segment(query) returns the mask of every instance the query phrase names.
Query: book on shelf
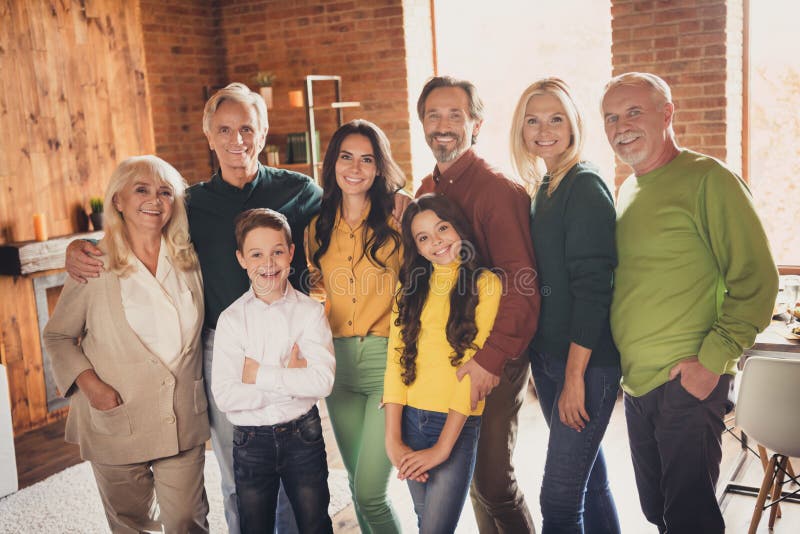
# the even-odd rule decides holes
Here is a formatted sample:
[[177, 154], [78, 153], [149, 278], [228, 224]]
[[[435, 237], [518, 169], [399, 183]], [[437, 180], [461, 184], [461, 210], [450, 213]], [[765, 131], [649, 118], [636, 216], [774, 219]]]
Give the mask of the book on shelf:
[[[310, 158], [308, 136], [308, 132], [287, 133], [287, 163], [291, 164], [302, 163], [310, 163]], [[320, 158], [322, 158], [320, 151], [320, 135], [318, 129], [315, 133], [315, 146]]]

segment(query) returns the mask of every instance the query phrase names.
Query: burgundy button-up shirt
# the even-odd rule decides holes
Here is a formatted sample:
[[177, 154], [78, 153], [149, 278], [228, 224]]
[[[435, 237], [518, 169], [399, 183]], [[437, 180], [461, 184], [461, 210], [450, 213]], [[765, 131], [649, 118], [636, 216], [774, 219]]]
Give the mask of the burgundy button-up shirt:
[[445, 172], [440, 173], [437, 166], [432, 174], [425, 177], [416, 193], [417, 197], [427, 193], [436, 193], [447, 197], [456, 203], [465, 214], [472, 228], [476, 247], [483, 259], [503, 280], [504, 292], [493, 328], [482, 349], [477, 352], [474, 358], [482, 367], [499, 376], [506, 361], [523, 355], [537, 328], [540, 306], [536, 266], [530, 232], [530, 198], [522, 186], [513, 182], [470, 149], [456, 160]]

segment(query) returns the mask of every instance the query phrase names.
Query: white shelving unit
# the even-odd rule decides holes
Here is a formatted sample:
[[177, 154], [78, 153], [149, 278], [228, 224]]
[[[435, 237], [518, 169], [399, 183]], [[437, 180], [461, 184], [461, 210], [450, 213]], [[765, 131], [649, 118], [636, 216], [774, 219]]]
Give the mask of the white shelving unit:
[[[360, 107], [360, 102], [346, 102], [341, 100], [341, 92], [342, 82], [340, 76], [332, 75], [309, 75], [305, 77], [305, 87], [304, 91], [307, 128], [307, 141], [310, 145], [309, 150], [310, 167], [314, 179], [319, 183], [319, 169], [320, 155], [318, 152], [318, 147], [315, 141], [315, 110], [324, 109], [335, 109], [337, 116], [337, 127], [339, 127], [344, 123], [343, 112], [343, 108], [353, 108]], [[333, 82], [335, 85], [335, 99], [331, 104], [319, 106], [315, 104], [313, 93], [313, 86], [314, 82]]]

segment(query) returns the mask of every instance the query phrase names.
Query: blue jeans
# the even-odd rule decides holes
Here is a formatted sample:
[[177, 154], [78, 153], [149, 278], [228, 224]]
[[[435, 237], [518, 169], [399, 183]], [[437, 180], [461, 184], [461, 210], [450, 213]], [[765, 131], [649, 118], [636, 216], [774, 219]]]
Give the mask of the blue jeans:
[[234, 426], [233, 449], [234, 471], [241, 528], [242, 533], [269, 533], [274, 531], [279, 485], [282, 481], [295, 515], [299, 530], [304, 533], [332, 533], [332, 524], [328, 512], [330, 497], [327, 482], [328, 473], [327, 459], [318, 409], [314, 406], [309, 412], [294, 420], [283, 424], [267, 426]]
[[[208, 400], [208, 412], [211, 434], [212, 447], [220, 470], [224, 512], [229, 534], [240, 534], [240, 529], [233, 469], [233, 426], [217, 406], [211, 390], [211, 372], [215, 329], [205, 328], [203, 332], [203, 368], [206, 393]], [[298, 534], [298, 530], [292, 509], [282, 484], [278, 499], [278, 506], [276, 534]]]
[[542, 533], [620, 533], [620, 525], [613, 497], [608, 483], [606, 463], [600, 445], [616, 401], [621, 373], [619, 366], [588, 366], [584, 374], [585, 392], [585, 407], [590, 419], [582, 431], [578, 432], [563, 424], [559, 418], [558, 402], [565, 380], [566, 360], [531, 351], [530, 355], [532, 372], [540, 405], [550, 430], [544, 475], [540, 497], [543, 520]]
[[[420, 534], [442, 534], [454, 532], [464, 505], [475, 465], [476, 452], [480, 429], [481, 418], [477, 416], [469, 416], [447, 460], [429, 471], [429, 477], [427, 483], [421, 483], [411, 480], [407, 480], [417, 517]], [[432, 447], [437, 441], [446, 421], [447, 414], [405, 406], [403, 410], [402, 433], [403, 442], [416, 451]]]

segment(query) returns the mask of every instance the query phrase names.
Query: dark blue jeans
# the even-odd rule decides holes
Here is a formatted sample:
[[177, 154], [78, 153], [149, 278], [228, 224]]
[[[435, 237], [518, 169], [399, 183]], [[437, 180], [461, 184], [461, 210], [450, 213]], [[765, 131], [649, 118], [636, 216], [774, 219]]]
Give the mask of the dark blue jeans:
[[285, 424], [266, 426], [235, 426], [233, 440], [234, 474], [242, 533], [270, 533], [274, 531], [276, 506], [279, 485], [282, 481], [295, 515], [301, 533], [332, 533], [332, 524], [327, 512], [330, 498], [327, 482], [328, 471], [326, 454], [319, 414], [316, 406], [302, 416]]
[[[421, 483], [411, 480], [407, 480], [417, 517], [420, 534], [445, 534], [454, 532], [465, 502], [475, 465], [475, 460], [481, 420], [480, 416], [469, 416], [447, 460], [429, 471], [429, 477], [427, 483]], [[402, 433], [403, 442], [416, 451], [432, 447], [437, 441], [447, 418], [447, 414], [405, 406], [403, 410]]]
[[564, 387], [566, 360], [531, 351], [531, 367], [540, 405], [550, 430], [546, 462], [540, 498], [543, 520], [542, 534], [557, 533], [620, 533], [620, 525], [613, 497], [608, 483], [606, 463], [600, 445], [616, 401], [621, 373], [619, 366], [587, 367], [584, 377], [585, 387], [585, 406], [590, 420], [580, 433], [561, 423], [557, 402]]
[[658, 527], [659, 533], [680, 534], [723, 534], [725, 530], [724, 520], [717, 502], [715, 491], [722, 456], [721, 439], [725, 428], [724, 416], [733, 409], [733, 375], [722, 375], [716, 387], [706, 399], [701, 401], [685, 390], [678, 377], [639, 397], [625, 394], [624, 400], [629, 440], [640, 503], [646, 519]]

